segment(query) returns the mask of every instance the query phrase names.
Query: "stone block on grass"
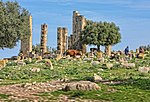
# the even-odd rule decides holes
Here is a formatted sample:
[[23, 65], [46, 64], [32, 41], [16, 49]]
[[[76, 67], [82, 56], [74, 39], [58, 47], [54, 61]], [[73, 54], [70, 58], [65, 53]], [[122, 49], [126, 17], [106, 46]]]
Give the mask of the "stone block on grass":
[[52, 63], [50, 59], [45, 59], [45, 65], [49, 67], [51, 68], [49, 69], [53, 69], [53, 67]]
[[148, 73], [150, 71], [150, 67], [139, 67], [138, 70], [140, 73]]
[[96, 66], [100, 64], [100, 62], [98, 61], [92, 61], [91, 64], [92, 66]]
[[103, 80], [102, 77], [101, 77], [98, 75], [94, 73], [93, 79], [94, 77], [94, 82], [99, 82]]
[[68, 83], [65, 85], [64, 86], [63, 91], [71, 91], [75, 90], [84, 91], [99, 90], [101, 89], [101, 87], [95, 83], [88, 81], [81, 81], [77, 82], [72, 82]]
[[122, 66], [126, 68], [134, 68], [135, 67], [135, 63], [121, 63]]

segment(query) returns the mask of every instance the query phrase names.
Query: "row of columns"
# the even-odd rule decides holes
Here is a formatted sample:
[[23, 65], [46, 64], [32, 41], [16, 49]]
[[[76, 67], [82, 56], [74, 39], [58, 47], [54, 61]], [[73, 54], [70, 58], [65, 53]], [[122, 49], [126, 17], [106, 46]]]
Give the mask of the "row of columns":
[[[80, 40], [80, 32], [85, 29], [84, 28], [86, 25], [86, 18], [84, 16], [80, 15], [78, 11], [73, 11], [73, 22], [72, 20], [73, 24], [72, 29], [73, 30], [71, 35], [69, 37], [68, 34], [68, 29], [63, 27], [58, 27], [57, 30], [57, 47], [58, 53], [62, 54], [68, 49], [74, 49], [82, 51], [84, 53], [86, 53], [86, 45], [83, 45]], [[21, 50], [23, 54], [27, 56], [32, 50], [32, 16], [29, 17], [30, 25], [30, 36], [21, 40]], [[42, 24], [44, 25], [41, 25], [41, 51], [43, 55], [46, 51], [47, 53], [47, 48], [46, 44], [47, 42], [47, 38], [48, 26], [46, 24]]]
[[73, 49], [83, 51], [81, 52], [86, 53], [86, 45], [83, 45], [80, 40], [80, 32], [85, 29], [84, 28], [86, 25], [86, 18], [82, 15], [80, 15], [78, 11], [73, 11], [72, 26], [72, 34], [70, 36], [66, 36], [68, 35], [68, 31], [67, 28], [63, 28], [59, 27], [57, 29], [57, 49], [59, 54], [60, 54], [64, 53], [67, 47], [68, 44], [68, 49]]

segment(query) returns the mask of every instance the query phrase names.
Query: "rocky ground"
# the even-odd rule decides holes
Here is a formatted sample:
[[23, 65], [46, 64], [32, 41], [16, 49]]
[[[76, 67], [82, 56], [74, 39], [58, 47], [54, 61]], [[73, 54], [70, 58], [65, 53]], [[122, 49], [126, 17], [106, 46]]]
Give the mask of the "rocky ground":
[[0, 94], [5, 94], [10, 95], [9, 98], [9, 100], [14, 100], [18, 101], [21, 100], [19, 101], [24, 100], [31, 100], [35, 102], [38, 100], [42, 100], [39, 96], [35, 95], [42, 92], [49, 92], [61, 89], [63, 87], [63, 83], [59, 81], [50, 81], [52, 82], [38, 83], [35, 82], [31, 83], [19, 84], [11, 85], [1, 86], [0, 89], [0, 91], [1, 89]]
[[[70, 87], [70, 89], [74, 89], [76, 88], [82, 90], [82, 86], [83, 88], [83, 90], [100, 89], [100, 87], [96, 84], [88, 81], [82, 82], [84, 81], [78, 82], [71, 82], [71, 83], [60, 81], [49, 81], [51, 82], [47, 82], [37, 83], [36, 82], [30, 83], [18, 84], [10, 85], [0, 86], [0, 94], [3, 94], [10, 95], [8, 99], [9, 100], [14, 102], [15, 101], [20, 102], [25, 101], [30, 102], [101, 102], [103, 101], [89, 100], [73, 99], [68, 99], [68, 97], [64, 95], [61, 95], [57, 98], [59, 99], [54, 100], [44, 99], [44, 97], [40, 97], [38, 94], [46, 92], [52, 92], [57, 90], [61, 90], [66, 87]], [[1, 100], [2, 102], [7, 101], [3, 99], [3, 101], [1, 98], [0, 102]]]

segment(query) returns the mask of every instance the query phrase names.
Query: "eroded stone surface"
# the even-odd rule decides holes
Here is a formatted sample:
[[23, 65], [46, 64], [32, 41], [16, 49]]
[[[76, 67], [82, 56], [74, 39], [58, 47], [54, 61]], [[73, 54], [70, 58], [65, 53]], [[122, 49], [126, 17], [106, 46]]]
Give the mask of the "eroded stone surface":
[[63, 89], [65, 91], [78, 90], [84, 91], [95, 90], [100, 90], [101, 89], [100, 86], [99, 86], [95, 83], [88, 81], [81, 81], [77, 82], [72, 82], [65, 85]]
[[[0, 94], [5, 94], [10, 95], [9, 98], [9, 100], [18, 101], [27, 100], [31, 100], [32, 102], [36, 101], [34, 102], [38, 102], [44, 99], [41, 98], [43, 97], [38, 96], [37, 94], [45, 92], [52, 92], [57, 90], [61, 90], [65, 88], [67, 86], [69, 86], [71, 91], [72, 89], [85, 90], [98, 90], [101, 88], [95, 83], [87, 81], [71, 82], [66, 83], [62, 81], [52, 81], [50, 82], [43, 82], [39, 83], [35, 82], [31, 83], [17, 84], [12, 85], [0, 86]], [[58, 97], [58, 100], [55, 102], [60, 102]], [[66, 100], [67, 100], [67, 97], [64, 96]], [[67, 101], [70, 102], [72, 101]]]

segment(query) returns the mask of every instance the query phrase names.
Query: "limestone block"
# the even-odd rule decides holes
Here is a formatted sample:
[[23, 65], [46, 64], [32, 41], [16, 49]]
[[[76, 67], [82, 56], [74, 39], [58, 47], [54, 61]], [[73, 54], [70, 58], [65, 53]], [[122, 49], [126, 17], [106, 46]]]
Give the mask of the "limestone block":
[[40, 68], [31, 68], [30, 70], [33, 72], [40, 72]]
[[121, 63], [122, 66], [126, 68], [131, 68], [135, 67], [135, 63]]
[[56, 58], [56, 61], [60, 60], [62, 57], [59, 53]]
[[139, 53], [138, 58], [143, 59], [144, 59], [144, 55], [145, 56], [143, 53]]
[[37, 56], [37, 60], [41, 61], [42, 60], [42, 56]]
[[139, 67], [138, 70], [140, 73], [148, 73], [150, 71], [150, 67]]
[[23, 61], [17, 61], [17, 65], [21, 65], [22, 66], [27, 64]]
[[49, 69], [53, 69], [53, 67], [52, 63], [50, 59], [45, 59], [45, 65], [49, 67], [51, 68]]
[[6, 60], [0, 60], [0, 64], [1, 68], [5, 67], [7, 62]]
[[101, 77], [98, 75], [94, 73], [93, 79], [94, 77], [94, 82], [98, 82], [102, 81], [102, 77]]
[[100, 62], [98, 61], [93, 61], [92, 60], [91, 65], [95, 66], [100, 64]]
[[63, 89], [65, 91], [70, 91], [75, 90], [88, 91], [95, 90], [99, 90], [102, 88], [95, 83], [88, 81], [80, 81], [78, 82], [72, 82], [65, 85]]
[[111, 63], [106, 63], [106, 67], [109, 69], [111, 69], [113, 66], [113, 64]]

